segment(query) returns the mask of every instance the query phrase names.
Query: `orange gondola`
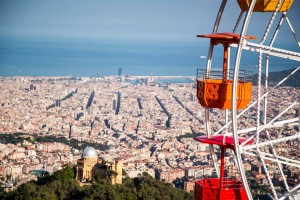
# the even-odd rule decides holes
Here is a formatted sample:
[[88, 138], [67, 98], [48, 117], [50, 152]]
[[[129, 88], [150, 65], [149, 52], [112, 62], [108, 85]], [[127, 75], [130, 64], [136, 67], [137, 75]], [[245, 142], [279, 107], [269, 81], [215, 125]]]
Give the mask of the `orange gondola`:
[[[211, 44], [215, 45], [222, 44], [224, 47], [224, 53], [223, 68], [221, 72], [212, 70], [208, 71], [204, 71], [198, 70], [197, 79], [197, 97], [201, 105], [207, 108], [218, 108], [223, 110], [226, 109], [231, 109], [232, 99], [232, 81], [230, 78], [230, 72], [227, 68], [228, 52], [229, 45], [233, 43], [238, 43], [241, 35], [225, 32], [227, 33], [218, 33], [214, 34], [198, 35], [198, 37], [211, 38]], [[237, 109], [243, 109], [247, 106], [251, 99], [252, 89], [252, 83], [248, 80], [251, 75], [245, 71], [241, 71], [240, 78], [238, 82], [237, 97]], [[245, 36], [245, 39], [256, 39], [256, 37], [252, 36]]]
[[[255, 12], [274, 12], [279, 2], [279, 0], [257, 0], [253, 10]], [[282, 0], [281, 4], [279, 6], [278, 12], [285, 12], [289, 10], [293, 2], [293, 0]], [[244, 11], [244, 12], [248, 10], [251, 2], [251, 0], [237, 0], [238, 3], [242, 11]]]

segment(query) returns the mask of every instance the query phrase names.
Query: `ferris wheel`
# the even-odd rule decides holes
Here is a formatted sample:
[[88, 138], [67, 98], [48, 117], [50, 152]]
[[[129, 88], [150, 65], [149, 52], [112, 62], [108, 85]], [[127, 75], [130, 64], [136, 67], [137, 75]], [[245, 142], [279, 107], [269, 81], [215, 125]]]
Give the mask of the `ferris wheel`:
[[[270, 197], [274, 199], [300, 199], [300, 180], [296, 178], [292, 181], [288, 179], [287, 171], [296, 171], [299, 175], [300, 163], [299, 156], [285, 151], [291, 147], [285, 147], [289, 143], [299, 147], [300, 142], [300, 90], [294, 88], [294, 93], [285, 93], [290, 96], [283, 104], [278, 88], [299, 70], [300, 66], [292, 70], [279, 80], [270, 84], [269, 75], [272, 68], [270, 57], [284, 63], [285, 60], [300, 61], [300, 55], [299, 51], [300, 43], [288, 15], [288, 11], [293, 5], [293, 0], [236, 0], [241, 10], [232, 32], [218, 32], [224, 10], [228, 0], [222, 0], [212, 33], [197, 36], [210, 39], [210, 45], [208, 53], [206, 69], [198, 69], [197, 74], [197, 96], [201, 105], [205, 108], [205, 128], [206, 136], [201, 136], [193, 139], [200, 142], [209, 144], [212, 161], [219, 178], [209, 178], [205, 177], [195, 183], [195, 199], [253, 199], [249, 177], [246, 173], [245, 166], [246, 161], [251, 159], [256, 161], [269, 185]], [[298, 51], [274, 47], [284, 22], [293, 37], [294, 44]], [[236, 166], [240, 175], [240, 179], [234, 178], [228, 179], [225, 185], [225, 155], [226, 149], [231, 149], [234, 156]], [[247, 51], [257, 55], [257, 64], [256, 87], [251, 82], [252, 72], [239, 68]], [[248, 32], [249, 25], [257, 14], [264, 15], [269, 18], [264, 30], [261, 35], [249, 36]], [[216, 45], [223, 45], [223, 69], [216, 69], [212, 67], [213, 50]], [[221, 109], [224, 113], [223, 126], [217, 130], [212, 129], [211, 114], [210, 109]], [[235, 49], [233, 68], [230, 70], [230, 57], [231, 49]], [[221, 157], [219, 165], [214, 146], [219, 146]], [[287, 127], [291, 127], [286, 133]], [[275, 176], [278, 181], [275, 183]]]

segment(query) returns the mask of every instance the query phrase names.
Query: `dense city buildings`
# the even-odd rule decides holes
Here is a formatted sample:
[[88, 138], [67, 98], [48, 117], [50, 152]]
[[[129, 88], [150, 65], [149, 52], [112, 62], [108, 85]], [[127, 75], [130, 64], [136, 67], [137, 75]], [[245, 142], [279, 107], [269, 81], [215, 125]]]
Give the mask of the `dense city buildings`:
[[[109, 163], [114, 163], [118, 160], [129, 177], [136, 177], [145, 172], [156, 178], [176, 185], [176, 180], [182, 183], [187, 190], [192, 190], [192, 181], [204, 175], [212, 175], [216, 173], [212, 164], [208, 145], [193, 141], [192, 136], [204, 134], [204, 109], [200, 106], [196, 97], [195, 83], [167, 84], [161, 84], [154, 82], [152, 76], [137, 82], [124, 77], [110, 76], [99, 78], [41, 77], [9, 77], [0, 79], [0, 88], [1, 92], [0, 101], [0, 133], [11, 135], [18, 132], [25, 133], [22, 137], [29, 137], [20, 144], [0, 143], [0, 180], [3, 187], [11, 188], [36, 178], [35, 170], [53, 172], [68, 164], [76, 166], [78, 170], [83, 169], [84, 161], [88, 159], [89, 171], [99, 160], [104, 160]], [[299, 92], [298, 88], [287, 87], [276, 89], [270, 89], [268, 116], [273, 117], [289, 103], [298, 98]], [[43, 142], [35, 140], [35, 136], [64, 138], [77, 141], [82, 145], [86, 142], [99, 144], [107, 146], [107, 150], [96, 149], [86, 154], [77, 148], [58, 142]], [[244, 157], [246, 173], [259, 184], [267, 184], [267, 180], [259, 160], [255, 157]], [[300, 153], [298, 140], [274, 146], [278, 154], [298, 161]], [[216, 109], [210, 109], [211, 129], [215, 132], [225, 124], [225, 113]], [[251, 108], [240, 119], [239, 128], [245, 128], [255, 123], [256, 112]], [[296, 133], [295, 127], [285, 127], [272, 130], [270, 134], [271, 139], [283, 137]], [[226, 158], [227, 167], [226, 172], [228, 176], [234, 176], [238, 174], [231, 151], [226, 151]], [[285, 168], [289, 183], [299, 183], [299, 168]], [[296, 107], [281, 117], [282, 121], [290, 116], [296, 116], [298, 111]], [[91, 180], [91, 174], [83, 172], [78, 174], [80, 181]], [[275, 172], [272, 177], [278, 186], [282, 183]], [[267, 162], [270, 170], [277, 166], [271, 162]], [[220, 153], [218, 147], [215, 152]]]

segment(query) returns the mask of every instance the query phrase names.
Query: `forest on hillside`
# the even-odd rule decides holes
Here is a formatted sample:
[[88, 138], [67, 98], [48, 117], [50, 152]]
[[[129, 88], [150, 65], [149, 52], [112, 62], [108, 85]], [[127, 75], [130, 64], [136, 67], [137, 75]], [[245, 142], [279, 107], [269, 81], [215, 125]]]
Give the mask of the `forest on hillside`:
[[[269, 84], [274, 86], [275, 85], [290, 74], [292, 72], [297, 68], [295, 68], [293, 69], [286, 70], [275, 72], [270, 72], [269, 75], [269, 79], [268, 77]], [[299, 87], [300, 87], [300, 70], [298, 70], [284, 82], [281, 86]], [[253, 84], [256, 85], [257, 85], [257, 74], [253, 75]], [[264, 76], [262, 76], [262, 83], [264, 83]]]
[[146, 173], [138, 177], [132, 179], [127, 177], [123, 181], [123, 185], [112, 185], [108, 180], [97, 177], [94, 178], [94, 183], [81, 187], [75, 179], [75, 173], [74, 168], [68, 166], [63, 169], [52, 174], [41, 177], [36, 181], [31, 181], [22, 185], [13, 191], [6, 193], [4, 192], [0, 193], [0, 200], [41, 200], [45, 199], [50, 200], [60, 199], [69, 200], [83, 199], [90, 200], [94, 199], [101, 200], [185, 200], [193, 200], [193, 193], [188, 193], [184, 190], [175, 188], [169, 183], [164, 183], [153, 178]]

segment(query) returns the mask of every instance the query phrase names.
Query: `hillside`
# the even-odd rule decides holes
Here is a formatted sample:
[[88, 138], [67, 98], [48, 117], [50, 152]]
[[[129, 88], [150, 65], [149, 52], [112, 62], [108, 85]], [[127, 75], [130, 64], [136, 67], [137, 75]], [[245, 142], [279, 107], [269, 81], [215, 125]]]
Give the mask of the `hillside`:
[[189, 200], [193, 200], [193, 193], [188, 193], [183, 190], [174, 188], [171, 184], [162, 182], [155, 179], [146, 174], [133, 179], [125, 178], [123, 184], [115, 186], [108, 181], [96, 178], [96, 182], [91, 185], [80, 187], [78, 182], [74, 180], [75, 173], [73, 168], [69, 167], [65, 168], [50, 175], [38, 179], [38, 181], [31, 181], [8, 193], [0, 193], [0, 200], [8, 200], [13, 199], [18, 200], [25, 199], [23, 200], [45, 199], [50, 200], [58, 199], [73, 200], [78, 199], [121, 200], [125, 199], [132, 200], [141, 200], [145, 199], [150, 200], [181, 200], [185, 199]]
[[[269, 73], [269, 84], [271, 85], [275, 85], [289, 74], [294, 70], [295, 70], [295, 68], [293, 69], [286, 70], [275, 72], [273, 72]], [[300, 70], [299, 70], [294, 74], [281, 85], [282, 86], [300, 87]], [[253, 84], [256, 85], [257, 85], [257, 74], [253, 75]], [[264, 80], [263, 78], [262, 82], [262, 84]]]

